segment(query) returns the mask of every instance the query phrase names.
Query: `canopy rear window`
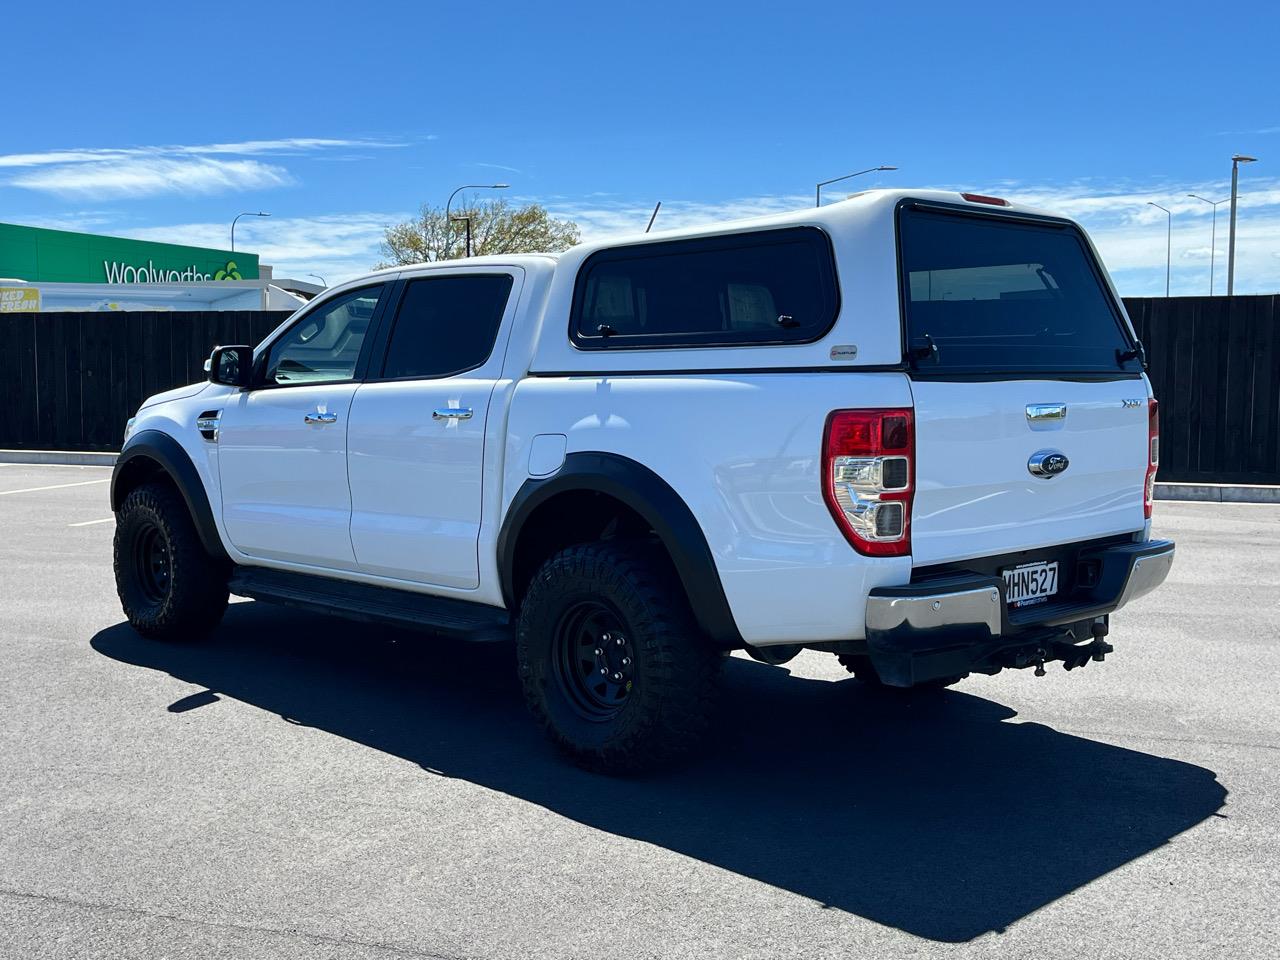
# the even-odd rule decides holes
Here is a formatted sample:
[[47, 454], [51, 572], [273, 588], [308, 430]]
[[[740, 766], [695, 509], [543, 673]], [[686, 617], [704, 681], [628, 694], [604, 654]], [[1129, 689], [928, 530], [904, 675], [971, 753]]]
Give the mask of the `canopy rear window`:
[[1091, 252], [1077, 228], [1057, 221], [1035, 221], [904, 206], [899, 217], [904, 309], [908, 347], [917, 369], [953, 372], [1108, 373], [1139, 370], [1137, 359], [1126, 355], [1133, 345]]
[[804, 227], [624, 246], [600, 251], [586, 260], [577, 277], [570, 330], [574, 345], [584, 349], [798, 343], [810, 342], [823, 336], [834, 324], [839, 302], [830, 241], [820, 229]]

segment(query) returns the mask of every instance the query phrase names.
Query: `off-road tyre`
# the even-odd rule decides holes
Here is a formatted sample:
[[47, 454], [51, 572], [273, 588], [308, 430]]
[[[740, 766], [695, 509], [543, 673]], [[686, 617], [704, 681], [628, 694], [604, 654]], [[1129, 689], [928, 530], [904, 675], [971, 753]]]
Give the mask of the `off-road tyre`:
[[859, 682], [877, 690], [903, 695], [908, 695], [939, 691], [954, 685], [966, 678], [968, 674], [937, 678], [908, 687], [895, 687], [884, 684], [867, 655], [841, 654], [837, 657], [841, 665]]
[[147, 483], [130, 492], [118, 512], [113, 547], [113, 563], [118, 596], [130, 624], [145, 637], [169, 641], [194, 640], [206, 636], [220, 621], [228, 603], [228, 564], [207, 554], [182, 496], [166, 483]]
[[674, 762], [700, 744], [711, 724], [723, 654], [712, 647], [698, 629], [682, 587], [663, 552], [643, 542], [609, 541], [570, 547], [551, 556], [535, 574], [520, 608], [516, 643], [519, 674], [528, 707], [551, 740], [578, 765], [600, 773], [624, 774], [648, 771]]

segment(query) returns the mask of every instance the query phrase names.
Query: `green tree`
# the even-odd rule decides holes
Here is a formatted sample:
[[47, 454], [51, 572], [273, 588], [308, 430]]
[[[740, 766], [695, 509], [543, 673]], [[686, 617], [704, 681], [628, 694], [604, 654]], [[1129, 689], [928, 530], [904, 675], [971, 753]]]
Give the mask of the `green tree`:
[[579, 227], [572, 220], [554, 218], [538, 203], [515, 208], [502, 199], [486, 202], [451, 208], [450, 213], [455, 222], [447, 224], [443, 207], [423, 205], [417, 217], [387, 228], [381, 245], [382, 267], [460, 258], [465, 256], [466, 225], [457, 218], [471, 217], [472, 255], [550, 252], [563, 251], [580, 241]]

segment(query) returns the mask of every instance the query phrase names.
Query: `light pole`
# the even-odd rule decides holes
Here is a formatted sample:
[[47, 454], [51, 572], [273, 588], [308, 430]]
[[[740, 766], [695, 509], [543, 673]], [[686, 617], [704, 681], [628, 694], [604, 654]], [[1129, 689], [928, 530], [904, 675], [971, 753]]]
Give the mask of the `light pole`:
[[[446, 236], [450, 235], [452, 219], [450, 215], [450, 210], [452, 201], [460, 191], [467, 189], [506, 189], [510, 186], [504, 182], [499, 184], [481, 185], [472, 184], [459, 186], [451, 193], [446, 205]], [[468, 218], [468, 235], [466, 255], [469, 259], [471, 254], [470, 247], [470, 221]]]
[[1214, 293], [1214, 269], [1216, 253], [1216, 206], [1228, 200], [1211, 201], [1201, 196], [1194, 194], [1188, 194], [1187, 197], [1198, 199], [1211, 205], [1213, 213], [1211, 232], [1211, 271], [1210, 294], [1212, 297]]
[[456, 217], [450, 217], [450, 223], [455, 222], [462, 221], [466, 223], [465, 234], [465, 254], [468, 259], [471, 255], [472, 233], [472, 217], [468, 215]]
[[882, 171], [893, 171], [899, 169], [895, 166], [891, 165], [881, 165], [821, 182], [816, 185], [815, 192], [815, 207], [820, 206], [820, 192], [822, 187], [837, 182], [873, 172]]
[[245, 212], [237, 215], [233, 220], [231, 226], [231, 251], [234, 252], [235, 248], [235, 229], [236, 223], [240, 218], [245, 216], [270, 217], [271, 213], [261, 212]]
[[1227, 295], [1233, 295], [1234, 283], [1235, 243], [1236, 237], [1238, 165], [1242, 163], [1255, 162], [1257, 158], [1238, 154], [1232, 156], [1232, 181], [1230, 203], [1230, 214]]
[[1172, 214], [1169, 209], [1148, 200], [1148, 204], [1166, 212], [1168, 221], [1167, 236], [1166, 280], [1166, 299], [1170, 294], [1171, 254], [1171, 224]]
[[327, 288], [328, 285], [326, 280], [321, 276], [317, 274], [313, 273], [309, 273], [306, 275], [314, 277], [320, 280], [323, 286]]

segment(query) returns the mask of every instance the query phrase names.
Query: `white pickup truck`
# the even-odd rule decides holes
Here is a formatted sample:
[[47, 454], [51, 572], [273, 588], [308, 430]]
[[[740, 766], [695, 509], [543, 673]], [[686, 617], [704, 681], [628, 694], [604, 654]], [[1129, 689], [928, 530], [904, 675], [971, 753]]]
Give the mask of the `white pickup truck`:
[[780, 664], [805, 648], [834, 653], [861, 680], [889, 687], [944, 686], [975, 672], [1103, 660], [1110, 614], [1165, 580], [1175, 545], [1149, 536], [1159, 424], [1138, 341], [1090, 241], [1074, 222], [991, 197], [930, 191], [873, 191], [824, 207], [756, 220], [582, 245], [563, 254], [486, 257], [383, 270], [324, 292], [258, 345], [215, 348], [208, 381], [149, 398], [129, 425], [112, 483], [117, 589], [130, 623], [145, 636], [184, 641], [212, 631], [232, 594], [482, 640], [514, 639], [527, 704], [554, 741], [582, 765], [610, 772], [646, 768], [684, 751], [709, 724], [718, 667], [728, 650]]

